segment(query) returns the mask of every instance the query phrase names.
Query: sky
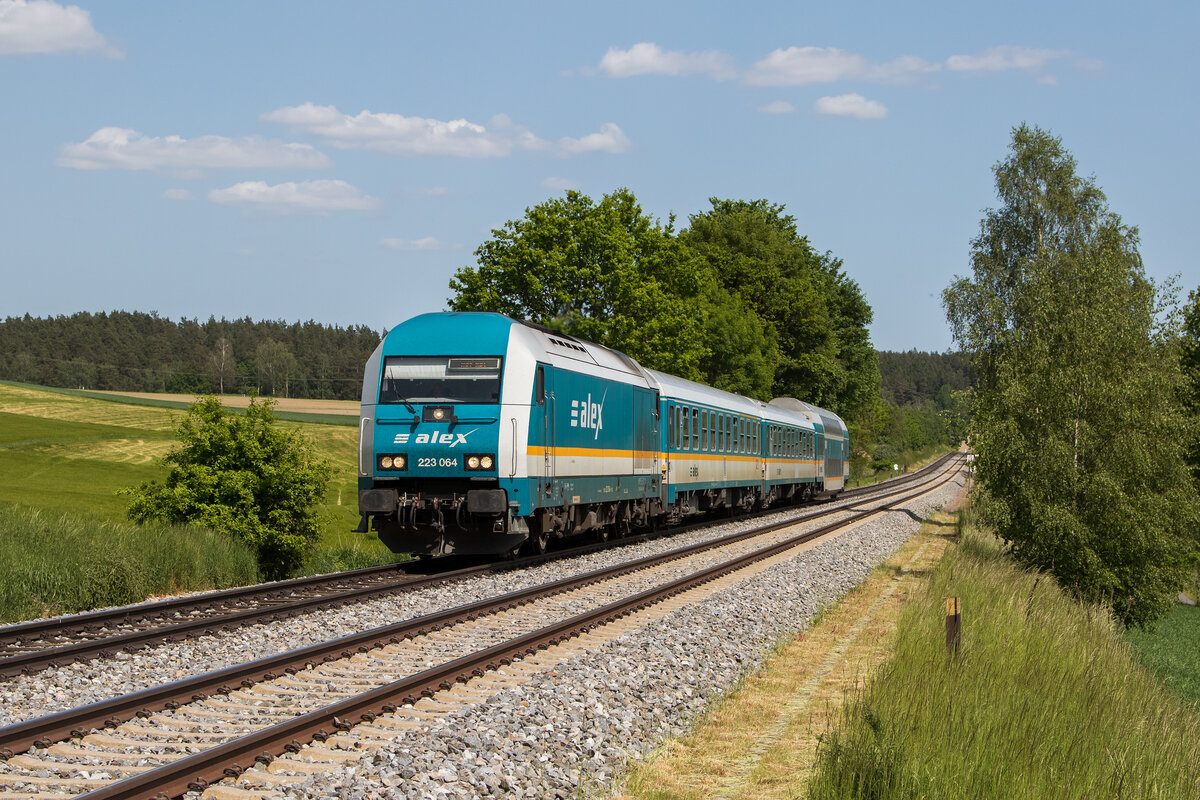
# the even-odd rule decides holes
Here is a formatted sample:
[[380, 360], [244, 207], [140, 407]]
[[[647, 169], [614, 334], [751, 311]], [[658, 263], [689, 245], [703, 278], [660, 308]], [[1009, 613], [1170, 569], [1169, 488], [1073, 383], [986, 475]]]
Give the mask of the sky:
[[413, 315], [446, 309], [450, 279], [498, 227], [570, 188], [598, 199], [621, 186], [633, 192], [647, 214], [681, 228], [714, 197], [782, 203], [814, 248], [839, 258], [875, 310], [871, 338], [877, 349], [944, 351], [954, 346], [939, 299], [951, 279], [970, 272], [969, 249], [985, 210], [997, 205], [991, 168], [1006, 155], [1013, 127], [1027, 122], [1056, 134], [1127, 224], [1138, 226], [1146, 272], [1160, 283], [1177, 274], [1184, 295], [1200, 283], [1191, 234], [1200, 215], [1196, 44], [1200, 7], [1196, 2], [823, 3], [635, 2], [87, 2], [75, 5], [39, 0], [0, 1], [0, 317], [118, 310], [152, 312], [168, 318], [252, 318], [389, 328]]

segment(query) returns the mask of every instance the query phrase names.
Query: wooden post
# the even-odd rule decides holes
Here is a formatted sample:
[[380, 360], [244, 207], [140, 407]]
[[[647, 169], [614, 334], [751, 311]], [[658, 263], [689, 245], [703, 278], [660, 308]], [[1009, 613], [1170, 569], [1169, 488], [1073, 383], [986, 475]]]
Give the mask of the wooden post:
[[961, 602], [959, 597], [948, 597], [945, 602], [946, 614], [946, 644], [948, 656], [954, 657], [958, 652], [961, 635]]

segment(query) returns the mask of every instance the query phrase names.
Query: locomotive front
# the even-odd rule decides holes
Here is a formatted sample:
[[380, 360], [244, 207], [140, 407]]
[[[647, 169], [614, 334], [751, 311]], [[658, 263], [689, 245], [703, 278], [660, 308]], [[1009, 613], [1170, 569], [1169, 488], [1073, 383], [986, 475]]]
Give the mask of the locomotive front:
[[[501, 486], [501, 466], [515, 464], [516, 415], [505, 411], [504, 391], [513, 390], [532, 369], [508, 368], [511, 320], [495, 314], [425, 314], [406, 321], [389, 332], [366, 366], [360, 420], [359, 459], [359, 488], [360, 532], [370, 526], [392, 551], [425, 554], [510, 552], [526, 538], [516, 530], [509, 512], [509, 486]], [[522, 392], [525, 418], [530, 388]], [[510, 430], [500, 424], [507, 417], [514, 417]]]

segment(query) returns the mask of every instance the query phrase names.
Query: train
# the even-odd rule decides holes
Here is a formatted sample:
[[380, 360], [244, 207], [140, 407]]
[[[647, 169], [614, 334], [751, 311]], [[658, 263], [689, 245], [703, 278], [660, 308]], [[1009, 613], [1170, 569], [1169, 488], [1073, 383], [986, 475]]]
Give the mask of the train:
[[849, 439], [846, 425], [838, 415], [794, 398], [777, 398], [767, 403], [646, 368], [624, 353], [525, 321], [487, 312], [447, 312], [418, 315], [390, 329], [365, 365], [359, 424], [358, 469], [360, 532], [374, 531], [393, 552], [421, 555], [543, 553], [554, 539], [590, 534], [602, 540], [712, 512], [729, 514], [840, 493], [849, 478]]

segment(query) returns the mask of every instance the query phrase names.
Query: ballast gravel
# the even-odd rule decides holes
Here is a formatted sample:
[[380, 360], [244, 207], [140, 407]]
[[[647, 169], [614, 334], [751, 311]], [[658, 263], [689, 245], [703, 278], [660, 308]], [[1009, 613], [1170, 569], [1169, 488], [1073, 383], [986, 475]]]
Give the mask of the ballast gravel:
[[[666, 737], [684, 732], [701, 709], [758, 666], [778, 637], [803, 630], [816, 613], [845, 594], [914, 533], [923, 517], [962, 490], [962, 477], [905, 506], [909, 512], [890, 512], [690, 608], [686, 608], [514, 687], [433, 722], [428, 730], [399, 738], [380, 754], [330, 773], [313, 774], [290, 797], [571, 797], [600, 794], [620, 765], [649, 751]], [[749, 522], [736, 523], [506, 574], [470, 579], [453, 585], [398, 595], [276, 622], [16, 678], [0, 684], [0, 726], [86, 704], [434, 611], [720, 536], [751, 526]]]
[[686, 733], [704, 707], [758, 668], [779, 638], [802, 632], [820, 610], [838, 601], [917, 532], [923, 519], [956, 496], [965, 485], [959, 477], [940, 489], [702, 601], [545, 672], [476, 704], [432, 721], [430, 726], [400, 737], [372, 757], [329, 773], [314, 774], [284, 795], [294, 798], [566, 798], [607, 796], [613, 776], [625, 765], [647, 754], [667, 738]]

